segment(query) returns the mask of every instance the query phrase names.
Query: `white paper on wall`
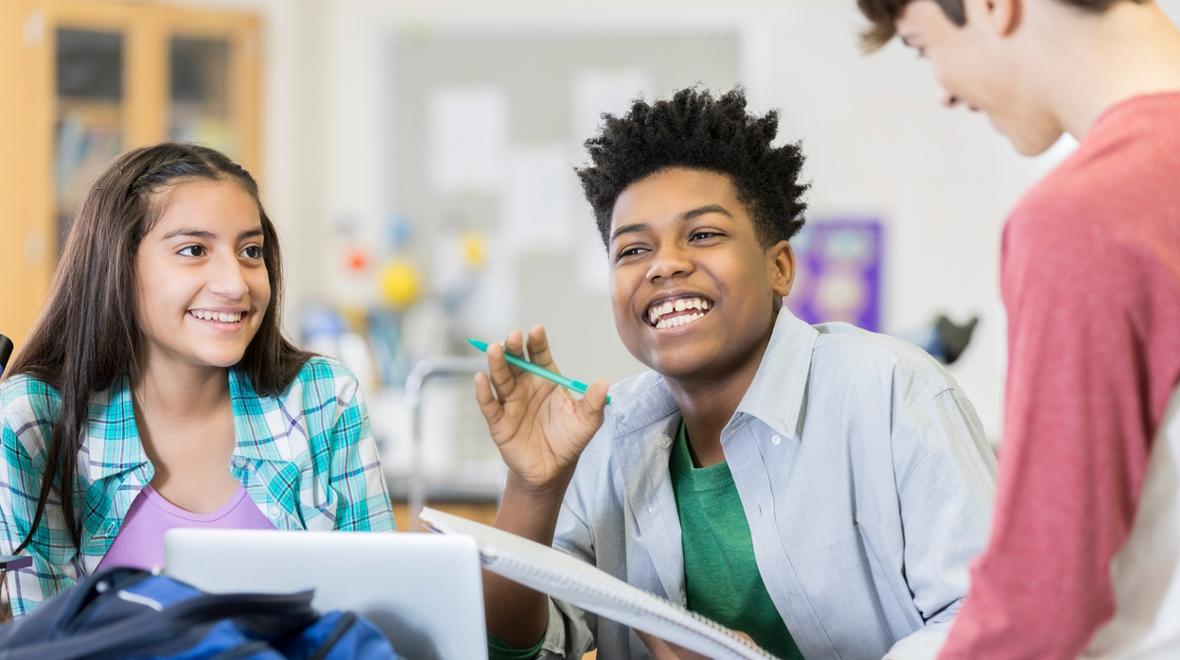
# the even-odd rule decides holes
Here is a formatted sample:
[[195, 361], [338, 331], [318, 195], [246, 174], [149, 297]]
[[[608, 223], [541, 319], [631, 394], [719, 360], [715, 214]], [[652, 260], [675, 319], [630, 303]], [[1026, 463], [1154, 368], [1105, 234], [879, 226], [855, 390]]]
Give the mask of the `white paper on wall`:
[[508, 161], [507, 177], [503, 184], [502, 211], [502, 228], [512, 250], [517, 253], [527, 250], [568, 250], [572, 239], [573, 209], [576, 178], [566, 150], [560, 142], [513, 148]]
[[584, 227], [576, 232], [576, 240], [577, 281], [580, 291], [609, 295], [610, 262], [602, 241], [591, 211], [588, 210], [578, 218]]
[[[576, 150], [572, 162], [580, 166], [588, 162], [583, 143], [600, 131], [603, 113], [619, 115], [627, 112], [633, 100], [642, 97], [649, 100], [654, 98], [654, 84], [649, 72], [639, 67], [618, 68], [590, 68], [579, 71], [571, 79], [571, 128]], [[578, 287], [585, 292], [609, 294], [609, 263], [589, 206], [583, 201], [584, 207], [576, 208], [574, 240]]]
[[646, 70], [638, 67], [628, 67], [616, 69], [584, 69], [571, 77], [571, 124], [572, 136], [580, 151], [575, 161], [580, 163], [585, 160], [581, 145], [587, 139], [598, 133], [603, 112], [618, 115], [626, 112], [633, 100], [641, 96], [649, 100], [653, 98], [654, 89], [651, 76]]
[[488, 259], [475, 284], [471, 297], [464, 307], [463, 327], [469, 328], [472, 335], [488, 341], [501, 341], [511, 329], [517, 329], [519, 314], [518, 293], [522, 288], [517, 275], [516, 258], [505, 236], [491, 238], [488, 245]]
[[430, 184], [436, 193], [449, 194], [465, 191], [495, 191], [500, 184], [508, 143], [509, 100], [506, 91], [498, 85], [482, 84], [466, 86], [440, 86], [432, 91], [428, 103], [428, 127], [427, 156]]

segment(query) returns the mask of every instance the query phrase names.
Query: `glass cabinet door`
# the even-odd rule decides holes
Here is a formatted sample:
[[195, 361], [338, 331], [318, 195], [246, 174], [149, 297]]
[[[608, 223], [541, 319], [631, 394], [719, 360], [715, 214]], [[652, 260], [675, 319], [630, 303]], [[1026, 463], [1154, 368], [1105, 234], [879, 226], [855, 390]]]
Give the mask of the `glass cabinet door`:
[[124, 77], [125, 37], [120, 32], [67, 28], [58, 28], [55, 33], [55, 107], [53, 177], [53, 204], [57, 227], [59, 250], [85, 194], [105, 166], [124, 149], [125, 85]]
[[198, 143], [220, 150], [236, 160], [241, 158], [236, 132], [234, 127], [230, 86], [231, 44], [227, 39], [187, 36], [172, 36], [169, 40], [169, 114], [168, 135], [172, 140]]

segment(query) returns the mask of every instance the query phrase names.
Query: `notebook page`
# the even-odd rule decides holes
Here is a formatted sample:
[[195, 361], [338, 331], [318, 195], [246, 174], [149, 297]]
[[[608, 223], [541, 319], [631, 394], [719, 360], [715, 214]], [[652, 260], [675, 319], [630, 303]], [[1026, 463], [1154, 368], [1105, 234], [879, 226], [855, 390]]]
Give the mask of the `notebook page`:
[[659, 597], [632, 586], [584, 562], [557, 550], [491, 527], [425, 507], [419, 516], [434, 531], [463, 534], [475, 538], [486, 568], [509, 579], [617, 622], [649, 633], [690, 650], [715, 658], [750, 659], [772, 658], [767, 652], [715, 622]]

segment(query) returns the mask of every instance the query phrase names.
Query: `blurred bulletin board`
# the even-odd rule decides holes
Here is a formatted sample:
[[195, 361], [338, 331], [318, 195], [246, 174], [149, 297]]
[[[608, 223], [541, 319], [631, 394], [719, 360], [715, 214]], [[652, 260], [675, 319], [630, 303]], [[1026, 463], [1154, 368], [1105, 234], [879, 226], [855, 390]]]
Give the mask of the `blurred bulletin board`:
[[706, 27], [665, 32], [621, 25], [618, 31], [579, 28], [490, 30], [400, 29], [392, 35], [389, 109], [386, 217], [402, 218], [414, 228], [410, 251], [432, 288], [445, 287], [458, 267], [454, 237], [473, 230], [488, 238], [488, 262], [458, 316], [455, 333], [440, 350], [460, 352], [466, 347], [456, 343], [466, 336], [497, 338], [512, 330], [545, 324], [562, 370], [590, 380], [601, 377], [616, 381], [641, 369], [617, 339], [608, 298], [606, 253], [572, 167], [586, 162], [582, 142], [596, 132], [603, 112], [624, 112], [633, 97], [664, 98], [679, 88], [695, 84], [720, 92], [740, 83], [741, 36], [737, 28]]
[[808, 323], [843, 321], [871, 331], [880, 332], [883, 243], [883, 226], [881, 221], [868, 218], [823, 218], [809, 221], [791, 242], [796, 256], [795, 283], [786, 302], [793, 312]]

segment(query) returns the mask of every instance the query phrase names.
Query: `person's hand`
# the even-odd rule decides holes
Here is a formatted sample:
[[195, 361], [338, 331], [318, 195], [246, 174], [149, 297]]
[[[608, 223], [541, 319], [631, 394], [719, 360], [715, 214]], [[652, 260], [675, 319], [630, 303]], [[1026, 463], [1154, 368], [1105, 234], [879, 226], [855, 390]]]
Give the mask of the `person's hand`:
[[709, 660], [708, 656], [684, 649], [652, 635], [635, 629], [636, 634], [646, 646], [654, 660]]
[[[504, 351], [523, 358], [523, 336], [514, 330], [503, 345], [491, 344], [487, 351], [489, 371], [475, 376], [476, 398], [494, 440], [513, 477], [526, 487], [539, 491], [565, 486], [582, 451], [603, 422], [607, 383], [602, 380], [594, 382], [582, 398], [577, 399], [565, 388], [506, 363]], [[528, 333], [528, 361], [555, 373], [560, 373], [552, 358], [543, 326], [536, 326]]]
[[[648, 649], [654, 660], [709, 660], [707, 656], [688, 650], [645, 632], [634, 629], [636, 634]], [[731, 631], [752, 644], [756, 642], [746, 633], [740, 631]]]

